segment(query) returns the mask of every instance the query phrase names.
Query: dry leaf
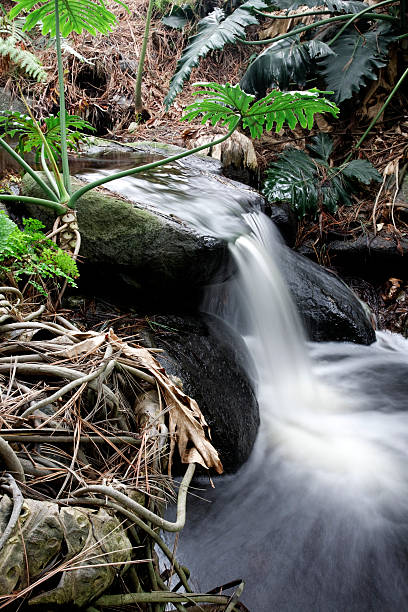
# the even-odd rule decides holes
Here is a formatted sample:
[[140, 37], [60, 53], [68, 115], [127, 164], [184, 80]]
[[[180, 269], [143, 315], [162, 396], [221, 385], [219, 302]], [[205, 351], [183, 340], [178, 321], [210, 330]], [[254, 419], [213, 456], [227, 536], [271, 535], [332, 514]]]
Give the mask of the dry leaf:
[[201, 412], [198, 407], [197, 402], [187, 395], [171, 381], [160, 364], [147, 349], [142, 347], [138, 348], [132, 347], [122, 341], [110, 329], [108, 338], [112, 344], [121, 349], [122, 354], [133, 359], [135, 363], [135, 367], [144, 368], [155, 378], [164, 397], [166, 405], [169, 409], [170, 456], [169, 461], [169, 473], [171, 469], [171, 461], [176, 441], [182, 463], [197, 463], [207, 468], [214, 468], [218, 473], [222, 473], [223, 469], [218, 453], [206, 437], [205, 430], [208, 426]]
[[90, 354], [96, 351], [106, 340], [106, 334], [104, 333], [100, 334], [95, 332], [83, 333], [82, 332], [79, 334], [74, 333], [71, 335], [77, 338], [84, 336], [86, 338], [77, 344], [72, 345], [71, 347], [63, 352], [62, 355], [66, 357], [71, 358], [77, 357], [83, 353]]

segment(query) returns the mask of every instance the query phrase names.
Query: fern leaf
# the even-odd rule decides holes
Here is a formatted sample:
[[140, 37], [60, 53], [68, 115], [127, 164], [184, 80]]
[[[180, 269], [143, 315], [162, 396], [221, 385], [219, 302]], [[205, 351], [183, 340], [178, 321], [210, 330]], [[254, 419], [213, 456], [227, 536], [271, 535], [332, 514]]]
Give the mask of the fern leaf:
[[197, 34], [190, 38], [187, 46], [177, 64], [176, 71], [171, 80], [169, 90], [164, 102], [166, 109], [170, 107], [178, 93], [182, 90], [185, 81], [189, 79], [192, 69], [198, 65], [201, 58], [205, 57], [210, 51], [221, 49], [228, 43], [234, 43], [239, 38], [245, 38], [245, 27], [258, 24], [257, 18], [250, 13], [252, 8], [262, 9], [267, 8], [267, 4], [261, 0], [248, 0], [226, 18], [223, 9], [217, 8], [199, 22]]
[[312, 128], [315, 113], [329, 112], [336, 117], [339, 111], [335, 104], [320, 96], [321, 92], [315, 89], [302, 92], [287, 92], [273, 91], [264, 98], [254, 103], [254, 96], [243, 92], [239, 85], [232, 86], [231, 84], [221, 85], [214, 83], [198, 83], [195, 95], [205, 96], [204, 100], [196, 101], [187, 108], [187, 114], [181, 119], [190, 121], [203, 114], [202, 123], [209, 121], [214, 125], [219, 122], [223, 125], [228, 125], [231, 130], [241, 119], [243, 128], [248, 128], [253, 138], [260, 137], [265, 129], [279, 131], [285, 123], [293, 130], [298, 123], [303, 127]]
[[371, 183], [372, 181], [381, 182], [382, 178], [380, 174], [368, 160], [361, 159], [357, 159], [350, 162], [343, 167], [342, 168], [342, 173], [350, 179], [355, 180], [359, 182], [367, 185]]
[[[105, 34], [111, 31], [117, 22], [115, 15], [107, 9], [103, 0], [58, 0], [59, 21], [61, 36], [66, 37], [73, 32], [80, 34], [84, 31], [94, 35], [98, 32]], [[24, 30], [30, 30], [41, 22], [43, 35], [49, 34], [54, 38], [56, 34], [55, 11], [55, 0], [15, 0], [17, 5], [10, 11], [10, 17], [13, 18], [22, 12], [28, 12], [25, 23]], [[115, 0], [123, 6], [127, 8], [120, 0]]]
[[313, 137], [311, 142], [307, 147], [310, 152], [312, 157], [327, 165], [328, 165], [329, 159], [333, 149], [333, 143], [331, 137], [326, 133], [320, 132], [315, 136]]
[[22, 49], [16, 45], [17, 41], [12, 36], [6, 39], [0, 38], [0, 55], [4, 57], [9, 57], [11, 61], [30, 76], [40, 82], [45, 82], [47, 79], [47, 74], [38, 59], [31, 52]]
[[321, 133], [312, 139], [312, 143], [308, 147], [312, 156], [307, 155], [306, 152], [291, 148], [286, 150], [267, 170], [263, 193], [270, 203], [276, 202], [289, 201], [293, 209], [302, 217], [309, 213], [314, 213], [323, 207], [332, 213], [336, 212], [339, 205], [352, 205], [351, 195], [360, 188], [361, 183], [368, 185], [373, 180], [381, 180], [380, 175], [368, 160], [355, 160], [338, 168], [329, 166], [329, 159], [333, 146], [331, 138], [327, 134]]

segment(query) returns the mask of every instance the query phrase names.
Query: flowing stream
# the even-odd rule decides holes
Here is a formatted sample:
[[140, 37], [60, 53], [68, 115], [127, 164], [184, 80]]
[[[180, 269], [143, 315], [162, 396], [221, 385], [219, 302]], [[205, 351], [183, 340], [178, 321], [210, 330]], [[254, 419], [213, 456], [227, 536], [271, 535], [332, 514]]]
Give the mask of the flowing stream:
[[[228, 239], [238, 272], [222, 295], [214, 288], [208, 294], [204, 309], [218, 315], [243, 336], [249, 350], [248, 370], [256, 385], [261, 415], [261, 427], [252, 457], [237, 474], [217, 479], [212, 489], [206, 481], [198, 481], [189, 502], [187, 525], [179, 537], [177, 557], [198, 577], [197, 590], [206, 590], [240, 577], [247, 583], [241, 599], [251, 612], [394, 612], [408, 609], [408, 425], [406, 390], [408, 371], [408, 342], [400, 336], [378, 332], [377, 342], [369, 347], [343, 343], [307, 343], [300, 320], [276, 265], [282, 245], [273, 224], [260, 212], [247, 213], [238, 202], [223, 202], [206, 194], [206, 204], [195, 214], [195, 206], [177, 207], [176, 215], [213, 235]], [[128, 179], [120, 190], [128, 196], [136, 179]]]

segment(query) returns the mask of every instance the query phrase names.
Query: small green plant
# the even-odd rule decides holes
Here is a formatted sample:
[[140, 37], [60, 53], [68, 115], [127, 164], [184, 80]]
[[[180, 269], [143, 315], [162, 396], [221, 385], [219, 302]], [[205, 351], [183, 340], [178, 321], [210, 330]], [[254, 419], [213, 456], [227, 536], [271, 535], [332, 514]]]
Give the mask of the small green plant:
[[47, 78], [47, 74], [43, 66], [33, 53], [20, 47], [18, 39], [14, 38], [13, 36], [9, 36], [7, 39], [0, 37], [0, 56], [9, 58], [15, 65], [37, 81], [41, 82], [45, 82]]
[[[8, 137], [12, 138], [18, 137], [18, 143], [16, 149], [19, 154], [23, 155], [30, 152], [34, 149], [36, 153], [36, 163], [40, 158], [40, 152], [43, 147], [43, 139], [45, 139], [54, 156], [58, 159], [61, 155], [61, 133], [59, 112], [57, 116], [51, 115], [43, 119], [40, 125], [32, 118], [28, 115], [13, 111], [0, 111], [0, 131], [4, 137]], [[70, 151], [78, 151], [81, 144], [87, 142], [87, 138], [83, 131], [85, 129], [91, 132], [95, 131], [92, 125], [78, 116], [66, 114], [66, 130], [67, 146]], [[44, 151], [45, 158], [48, 158], [47, 152]], [[42, 136], [39, 135], [41, 130]]]
[[7, 280], [11, 277], [16, 283], [25, 280], [43, 294], [48, 295], [43, 285], [49, 280], [56, 281], [57, 286], [61, 280], [76, 288], [75, 278], [79, 275], [75, 261], [67, 253], [56, 246], [52, 240], [48, 239], [41, 230], [45, 227], [39, 220], [30, 218], [23, 220], [24, 229], [20, 230], [16, 224], [2, 211], [0, 211], [0, 276]]
[[326, 133], [321, 133], [313, 138], [309, 146], [310, 156], [305, 151], [292, 148], [286, 149], [272, 165], [267, 170], [263, 193], [270, 203], [288, 201], [300, 218], [308, 214], [314, 214], [324, 207], [331, 213], [335, 213], [339, 205], [352, 205], [352, 194], [361, 189], [361, 185], [367, 185], [374, 181], [381, 181], [381, 176], [368, 160], [358, 159], [345, 163], [338, 167], [331, 167], [329, 161], [333, 146], [331, 138]]
[[[66, 36], [73, 32], [80, 33], [84, 30], [94, 35], [96, 31], [107, 34], [117, 22], [115, 16], [107, 10], [102, 0], [18, 0], [10, 16], [15, 17], [22, 12], [29, 11], [23, 29], [28, 30], [41, 23], [43, 35], [49, 33], [55, 37], [57, 56], [60, 109], [59, 115], [62, 176], [59, 169], [55, 155], [45, 135], [36, 121], [30, 125], [37, 133], [35, 138], [41, 141], [41, 163], [48, 181], [44, 179], [30, 167], [19, 153], [0, 137], [0, 144], [36, 182], [44, 193], [44, 197], [36, 197], [0, 194], [0, 200], [7, 202], [21, 201], [50, 208], [63, 220], [66, 243], [78, 253], [80, 239], [75, 210], [78, 199], [90, 190], [119, 178], [147, 171], [196, 153], [227, 140], [240, 125], [249, 128], [253, 137], [260, 137], [264, 130], [279, 129], [286, 123], [292, 130], [297, 124], [311, 129], [315, 113], [327, 112], [335, 116], [339, 113], [336, 105], [325, 98], [319, 90], [283, 93], [275, 90], [263, 99], [256, 101], [254, 96], [247, 94], [237, 85], [210, 83], [199, 83], [196, 95], [203, 97], [189, 106], [184, 120], [191, 120], [201, 115], [203, 123], [210, 121], [213, 126], [217, 123], [228, 126], [228, 132], [214, 141], [155, 162], [126, 170], [99, 179], [86, 185], [72, 193], [68, 159], [68, 133], [65, 107], [64, 78], [61, 47], [61, 36]], [[241, 31], [239, 24], [239, 13], [235, 12], [234, 31]], [[262, 0], [250, 0], [259, 4]]]

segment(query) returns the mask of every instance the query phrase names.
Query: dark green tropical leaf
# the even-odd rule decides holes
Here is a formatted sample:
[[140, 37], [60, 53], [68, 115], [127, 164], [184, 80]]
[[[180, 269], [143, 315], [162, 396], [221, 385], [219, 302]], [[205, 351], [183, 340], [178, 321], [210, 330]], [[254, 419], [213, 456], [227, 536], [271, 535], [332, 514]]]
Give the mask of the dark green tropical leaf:
[[263, 193], [270, 203], [288, 201], [291, 203], [292, 207], [301, 218], [309, 212], [313, 212], [318, 208], [319, 194], [316, 169], [315, 165], [309, 156], [303, 151], [291, 149], [284, 152], [267, 170]]
[[195, 17], [190, 5], [185, 4], [181, 6], [173, 5], [170, 12], [162, 18], [162, 22], [168, 27], [172, 29], [183, 30], [186, 24]]
[[326, 134], [321, 133], [312, 139], [312, 144], [308, 147], [311, 152], [311, 157], [302, 151], [293, 148], [285, 150], [267, 171], [263, 192], [270, 203], [288, 201], [300, 217], [310, 213], [315, 213], [322, 208], [326, 208], [329, 212], [334, 213], [340, 205], [352, 205], [351, 195], [359, 188], [361, 183], [368, 184], [373, 180], [382, 180], [373, 166], [366, 160], [355, 160], [341, 167], [329, 167], [328, 162], [333, 146], [330, 137]]
[[282, 89], [288, 89], [289, 83], [294, 82], [300, 87], [305, 85], [310, 69], [310, 57], [307, 49], [307, 45], [301, 43], [298, 37], [291, 37], [272, 44], [268, 47], [253, 61], [240, 81], [241, 89], [259, 96], [264, 96], [267, 90], [271, 88], [278, 87]]
[[307, 80], [314, 71], [316, 66], [314, 59], [334, 53], [327, 44], [316, 40], [301, 42], [297, 35], [271, 44], [251, 63], [241, 80], [240, 85], [245, 91], [260, 96], [264, 96], [267, 90], [273, 88], [288, 89], [290, 83], [295, 83], [299, 87], [305, 86]]
[[202, 123], [209, 121], [213, 125], [220, 123], [232, 129], [242, 120], [242, 127], [250, 129], [251, 137], [256, 138], [261, 136], [264, 130], [274, 129], [278, 132], [286, 122], [292, 130], [299, 124], [305, 128], [312, 129], [315, 113], [329, 112], [336, 117], [339, 109], [331, 102], [319, 95], [323, 93], [315, 89], [302, 92], [289, 92], [273, 91], [261, 100], [254, 102], [254, 97], [242, 91], [239, 85], [232, 86], [231, 84], [221, 85], [214, 83], [198, 83], [195, 95], [205, 96], [203, 100], [196, 101], [186, 109], [188, 113], [181, 119], [190, 121], [200, 116], [202, 117]]
[[313, 137], [311, 143], [307, 146], [313, 158], [317, 158], [319, 162], [323, 161], [327, 164], [333, 149], [333, 143], [331, 137], [326, 133], [320, 132], [315, 136]]
[[185, 81], [189, 79], [192, 69], [198, 65], [201, 58], [205, 57], [210, 51], [221, 49], [228, 43], [234, 43], [239, 38], [245, 38], [245, 28], [250, 25], [258, 24], [258, 20], [251, 12], [252, 8], [263, 9], [268, 7], [263, 0], [249, 0], [233, 12], [230, 16], [226, 17], [224, 11], [217, 8], [199, 22], [198, 27], [198, 33], [189, 39], [189, 42], [177, 64], [176, 71], [171, 80], [169, 91], [164, 101], [167, 110], [182, 89]]
[[[94, 35], [98, 32], [105, 34], [111, 31], [117, 22], [115, 15], [107, 9], [103, 0], [58, 0], [59, 20], [61, 36], [66, 37], [73, 32], [80, 34], [84, 30]], [[55, 12], [55, 0], [16, 0], [16, 5], [10, 12], [10, 17], [13, 18], [22, 12], [28, 12], [25, 23], [24, 30], [30, 30], [41, 22], [43, 35], [48, 34], [54, 37], [56, 33]], [[121, 1], [117, 0], [122, 6], [126, 6]]]
[[334, 51], [325, 43], [321, 41], [315, 39], [306, 43], [309, 55], [311, 59], [321, 58], [325, 57], [329, 55], [335, 55]]
[[382, 178], [380, 174], [368, 160], [357, 159], [350, 162], [343, 167], [342, 168], [342, 174], [351, 179], [352, 179], [364, 184], [369, 184], [373, 181], [381, 182]]
[[180, 15], [169, 15], [162, 18], [162, 22], [168, 27], [172, 29], [181, 30], [183, 30], [187, 23], [188, 23], [188, 19], [184, 16]]
[[320, 10], [325, 7], [332, 12], [337, 13], [357, 13], [365, 9], [368, 5], [357, 0], [325, 0], [324, 2], [320, 0], [274, 0], [273, 5], [283, 10], [295, 10], [302, 6], [307, 6], [311, 8], [319, 7]]
[[378, 76], [378, 69], [386, 65], [387, 61], [386, 57], [389, 44], [395, 39], [396, 35], [392, 34], [390, 26], [382, 23], [368, 32], [362, 33], [353, 27], [347, 31], [331, 46], [336, 55], [330, 55], [321, 59], [319, 65], [327, 87], [335, 92], [334, 97], [337, 104], [345, 100], [351, 98], [353, 94], [357, 92], [366, 85], [367, 80], [375, 80]]

